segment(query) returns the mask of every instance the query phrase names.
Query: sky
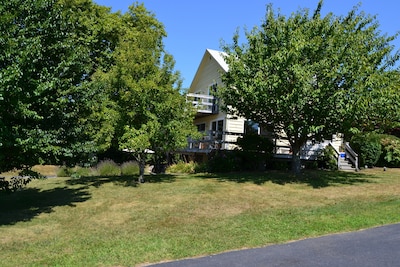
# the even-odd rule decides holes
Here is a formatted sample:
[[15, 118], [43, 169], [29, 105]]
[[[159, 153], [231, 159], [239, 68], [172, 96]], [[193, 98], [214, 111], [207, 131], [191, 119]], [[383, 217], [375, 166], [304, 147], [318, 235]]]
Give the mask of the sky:
[[[265, 16], [267, 4], [272, 3], [274, 11], [287, 16], [300, 9], [307, 8], [312, 13], [317, 6], [319, 0], [248, 0], [244, 1], [220, 0], [143, 0], [138, 2], [143, 3], [147, 10], [153, 13], [159, 22], [163, 23], [168, 36], [164, 40], [165, 50], [173, 56], [176, 62], [175, 69], [180, 71], [183, 82], [183, 88], [189, 88], [206, 49], [221, 50], [221, 43], [232, 44], [232, 37], [238, 28], [243, 36], [243, 28], [251, 29], [255, 26], [260, 26]], [[363, 0], [325, 0], [322, 10], [322, 14], [332, 13], [339, 16], [345, 15], [357, 4], [361, 3], [359, 10], [371, 15], [376, 15], [380, 26], [381, 34], [395, 35], [400, 29], [400, 0]], [[94, 0], [97, 4], [113, 8], [113, 12], [120, 11], [124, 14], [130, 5], [136, 2], [135, 0]], [[400, 36], [392, 43], [396, 50], [400, 50]]]

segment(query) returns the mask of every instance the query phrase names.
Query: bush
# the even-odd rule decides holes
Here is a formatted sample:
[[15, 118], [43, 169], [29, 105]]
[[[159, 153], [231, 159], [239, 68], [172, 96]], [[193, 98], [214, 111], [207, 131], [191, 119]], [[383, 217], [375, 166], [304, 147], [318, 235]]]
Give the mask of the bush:
[[121, 174], [121, 170], [118, 164], [111, 160], [103, 160], [97, 164], [96, 168], [98, 175], [103, 176], [120, 176]]
[[57, 174], [58, 177], [64, 177], [79, 178], [87, 176], [91, 176], [93, 172], [91, 168], [83, 167], [75, 166], [77, 167], [69, 167], [63, 166], [58, 169]]
[[195, 173], [195, 169], [196, 163], [195, 163], [192, 161], [188, 163], [184, 162], [179, 162], [171, 165], [167, 167], [166, 172], [169, 173], [186, 173], [188, 174]]
[[216, 151], [216, 153], [211, 156], [207, 163], [209, 171], [212, 172], [218, 173], [219, 172], [231, 172], [238, 171], [242, 170], [242, 162], [238, 154], [239, 151]]
[[73, 172], [73, 168], [68, 167], [64, 166], [63, 166], [59, 168], [56, 174], [58, 178], [59, 177], [70, 177]]
[[134, 161], [127, 161], [129, 162], [124, 162], [121, 166], [121, 174], [124, 175], [129, 176], [138, 175], [139, 173], [139, 166], [138, 162]]
[[260, 170], [264, 170], [266, 165], [266, 161], [272, 158], [273, 148], [273, 142], [269, 139], [267, 137], [253, 134], [248, 134], [244, 136], [237, 139], [237, 145], [241, 148], [235, 155], [237, 164], [241, 165], [235, 167], [239, 169], [247, 171]]
[[240, 136], [237, 140], [237, 145], [244, 151], [251, 152], [264, 153], [270, 155], [272, 155], [273, 147], [273, 142], [269, 139], [266, 137], [259, 135], [252, 134], [248, 134], [241, 137]]
[[360, 162], [360, 166], [367, 166], [372, 167], [376, 165], [381, 155], [382, 151], [382, 147], [380, 141], [381, 135], [374, 133], [361, 133], [353, 136], [350, 142], [351, 147], [358, 153]]
[[381, 135], [380, 143], [382, 147], [382, 152], [381, 156], [379, 160], [379, 165], [383, 166], [394, 167], [400, 167], [400, 138], [397, 137], [392, 135]]
[[191, 161], [187, 163], [182, 161], [179, 162], [174, 164], [173, 164], [167, 167], [166, 172], [169, 173], [180, 173], [191, 174], [196, 173], [207, 172], [207, 164], [205, 163], [199, 163]]
[[336, 156], [336, 152], [334, 148], [331, 146], [326, 146], [320, 153], [318, 156], [318, 159], [319, 167], [325, 169], [332, 170], [336, 170], [338, 169], [338, 165]]

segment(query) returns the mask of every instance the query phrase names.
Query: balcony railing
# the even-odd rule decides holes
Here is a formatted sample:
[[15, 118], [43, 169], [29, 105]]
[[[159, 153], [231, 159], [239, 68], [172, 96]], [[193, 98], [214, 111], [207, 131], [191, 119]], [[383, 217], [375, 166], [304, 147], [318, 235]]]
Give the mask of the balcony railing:
[[214, 114], [218, 113], [218, 102], [216, 97], [208, 95], [196, 94], [190, 93], [186, 95], [186, 101], [192, 103], [192, 105], [196, 108], [198, 113], [210, 114]]

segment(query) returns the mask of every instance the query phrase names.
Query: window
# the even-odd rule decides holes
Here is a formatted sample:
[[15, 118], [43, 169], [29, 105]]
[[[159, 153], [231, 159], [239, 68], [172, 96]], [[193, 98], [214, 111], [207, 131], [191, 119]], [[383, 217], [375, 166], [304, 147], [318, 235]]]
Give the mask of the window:
[[209, 88], [209, 95], [215, 95], [217, 91], [218, 84], [216, 83], [214, 83], [210, 85]]
[[214, 96], [214, 98], [212, 100], [212, 113], [215, 114], [219, 112], [218, 98], [215, 97], [215, 96], [217, 92], [218, 84], [216, 83], [214, 83], [210, 85], [208, 89], [208, 93], [210, 96]]
[[219, 120], [217, 121], [213, 121], [212, 124], [212, 128], [213, 136], [218, 140], [222, 140], [222, 138], [224, 127], [224, 122], [223, 120]]
[[254, 122], [250, 120], [246, 120], [244, 124], [244, 133], [247, 134], [251, 134], [255, 135], [259, 134], [259, 124]]
[[203, 124], [199, 124], [195, 125], [197, 126], [197, 130], [200, 132], [205, 132], [205, 123], [201, 123]]

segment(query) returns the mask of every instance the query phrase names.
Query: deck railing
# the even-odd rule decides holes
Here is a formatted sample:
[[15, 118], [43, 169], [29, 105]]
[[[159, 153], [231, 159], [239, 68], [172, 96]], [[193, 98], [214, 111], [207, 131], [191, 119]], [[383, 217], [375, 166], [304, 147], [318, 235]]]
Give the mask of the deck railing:
[[186, 95], [186, 101], [192, 103], [192, 105], [196, 108], [199, 113], [204, 113], [213, 114], [218, 113], [218, 102], [216, 97], [208, 95], [190, 93]]

